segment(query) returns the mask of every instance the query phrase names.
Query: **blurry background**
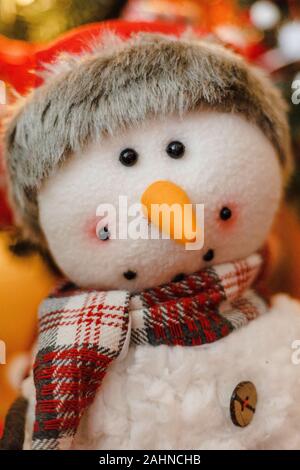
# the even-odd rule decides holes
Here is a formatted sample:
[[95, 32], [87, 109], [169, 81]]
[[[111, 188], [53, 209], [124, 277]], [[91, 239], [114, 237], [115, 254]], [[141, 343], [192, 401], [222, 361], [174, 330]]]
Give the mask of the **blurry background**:
[[106, 19], [118, 17], [126, 2], [123, 0], [117, 0], [113, 1], [109, 0], [0, 0], [0, 33], [12, 38], [21, 39], [37, 42], [43, 42], [54, 38], [65, 31], [82, 24], [99, 21]]
[[[278, 216], [270, 242], [273, 255], [273, 267], [270, 285], [273, 291], [286, 291], [300, 299], [300, 103], [300, 0], [294, 0], [98, 0], [0, 0], [0, 77], [1, 81], [1, 62], [9, 60], [13, 63], [26, 55], [30, 44], [43, 45], [77, 26], [119, 17], [134, 20], [175, 22], [199, 28], [204, 32], [215, 36], [270, 73], [275, 83], [282, 89], [288, 104], [296, 165], [293, 177], [289, 185], [285, 204]], [[9, 347], [7, 353], [9, 368], [0, 365], [0, 420], [16, 393], [18, 378], [22, 376], [28, 362], [21, 353], [30, 349], [35, 331], [37, 305], [55, 280], [31, 248], [19, 246], [16, 232], [0, 231], [0, 339], [4, 339]], [[4, 170], [1, 166], [1, 149], [0, 145], [0, 226], [3, 230], [13, 222], [5, 194]], [[13, 96], [11, 89], [0, 82], [0, 123], [6, 111], [5, 97]], [[28, 297], [25, 311], [24, 291]]]

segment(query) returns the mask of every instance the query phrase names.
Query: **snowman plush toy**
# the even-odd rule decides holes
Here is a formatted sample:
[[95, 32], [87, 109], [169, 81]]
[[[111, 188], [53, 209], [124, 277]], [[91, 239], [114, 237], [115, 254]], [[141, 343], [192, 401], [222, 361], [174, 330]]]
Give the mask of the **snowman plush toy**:
[[[279, 93], [265, 76], [234, 53], [215, 43], [184, 35], [179, 37], [143, 32], [124, 40], [116, 34], [102, 36], [95, 47], [79, 55], [62, 56], [46, 75], [43, 84], [23, 102], [10, 120], [6, 133], [6, 159], [14, 208], [25, 233], [53, 258], [62, 276], [59, 286], [42, 304], [39, 311], [39, 335], [32, 372], [24, 383], [22, 392], [27, 402], [23, 449], [300, 449], [300, 367], [296, 348], [300, 338], [300, 305], [285, 295], [266, 300], [258, 286], [265, 264], [264, 247], [279, 204], [290, 165], [290, 143], [284, 104]], [[168, 226], [163, 225], [164, 216], [144, 209], [159, 203], [165, 212], [174, 204], [192, 206], [190, 220], [204, 236], [203, 246], [193, 249], [194, 238], [175, 230], [176, 213]], [[143, 230], [129, 232], [124, 216], [120, 216], [120, 195], [129, 208], [142, 206], [138, 221]], [[199, 229], [195, 211], [199, 204], [204, 206], [204, 222]], [[117, 207], [118, 216], [100, 214], [98, 207]], [[150, 237], [142, 236], [146, 229], [152, 231]]]

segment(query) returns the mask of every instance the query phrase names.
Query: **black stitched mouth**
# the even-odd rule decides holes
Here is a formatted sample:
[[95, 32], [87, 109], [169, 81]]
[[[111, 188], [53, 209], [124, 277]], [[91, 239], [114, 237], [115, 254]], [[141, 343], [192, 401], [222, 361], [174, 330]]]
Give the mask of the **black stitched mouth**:
[[131, 270], [129, 270], [125, 272], [124, 271], [123, 276], [128, 280], [132, 280], [136, 278], [137, 277], [137, 273]]
[[172, 282], [179, 282], [184, 280], [185, 276], [185, 274], [184, 273], [180, 273], [176, 275], [172, 278]]
[[208, 262], [213, 260], [214, 256], [214, 250], [210, 249], [203, 255], [203, 260]]

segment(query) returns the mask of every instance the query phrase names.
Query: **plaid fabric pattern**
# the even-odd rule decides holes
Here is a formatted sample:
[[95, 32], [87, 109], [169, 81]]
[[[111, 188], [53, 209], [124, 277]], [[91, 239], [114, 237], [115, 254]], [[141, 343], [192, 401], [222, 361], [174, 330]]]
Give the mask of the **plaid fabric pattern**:
[[37, 400], [34, 433], [33, 449], [69, 449], [83, 412], [94, 398], [96, 391], [100, 385], [110, 364], [119, 355], [127, 334], [129, 317], [128, 310], [129, 293], [120, 291], [105, 292], [72, 290], [66, 292], [64, 288], [44, 301], [39, 311], [39, 333], [38, 350], [34, 367], [34, 376]]
[[251, 288], [262, 267], [262, 255], [254, 254], [244, 260], [208, 268], [185, 277], [182, 281], [174, 282], [130, 296], [128, 292], [120, 291], [101, 292], [93, 290], [82, 291], [71, 285], [62, 285], [41, 305], [39, 313], [39, 339], [34, 371], [37, 402], [33, 441], [33, 449], [69, 449], [84, 411], [93, 400], [111, 363], [126, 352], [129, 343], [135, 344], [195, 346], [213, 342], [228, 335], [233, 330], [246, 324], [266, 311], [267, 306], [264, 300]]

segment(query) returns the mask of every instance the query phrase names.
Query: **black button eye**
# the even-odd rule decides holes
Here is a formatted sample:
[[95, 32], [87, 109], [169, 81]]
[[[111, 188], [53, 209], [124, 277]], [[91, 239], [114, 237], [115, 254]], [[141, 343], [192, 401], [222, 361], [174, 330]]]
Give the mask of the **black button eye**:
[[220, 218], [225, 221], [231, 218], [232, 214], [231, 208], [230, 210], [228, 207], [223, 207], [220, 212]]
[[137, 162], [138, 158], [138, 154], [135, 150], [130, 148], [126, 148], [120, 153], [119, 160], [122, 164], [129, 167], [130, 166], [132, 166]]
[[172, 158], [177, 159], [182, 158], [185, 152], [185, 146], [179, 141], [173, 141], [169, 143], [166, 149], [167, 154]]

